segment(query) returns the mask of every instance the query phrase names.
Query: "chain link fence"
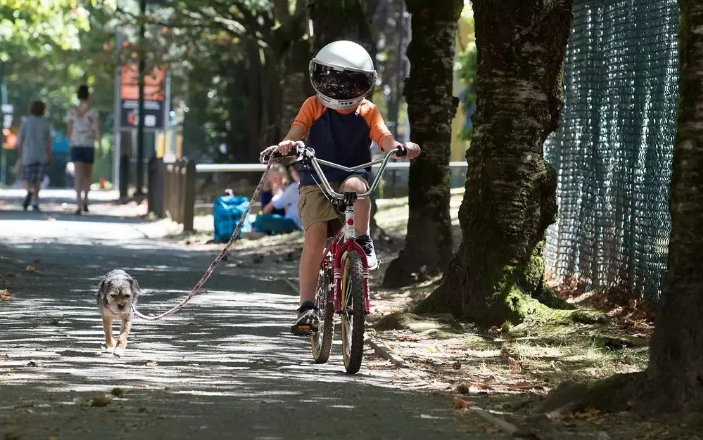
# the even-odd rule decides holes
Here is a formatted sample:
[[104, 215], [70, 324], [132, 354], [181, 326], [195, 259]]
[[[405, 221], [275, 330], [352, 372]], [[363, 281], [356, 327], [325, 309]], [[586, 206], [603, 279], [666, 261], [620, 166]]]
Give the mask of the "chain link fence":
[[558, 170], [558, 189], [559, 219], [548, 231], [544, 253], [548, 271], [557, 277], [578, 276], [593, 288], [605, 288], [616, 285], [624, 286], [635, 295], [656, 302], [659, 297], [666, 268], [670, 218], [668, 208], [672, 153], [676, 128], [676, 109], [678, 98], [678, 55], [677, 48], [678, 8], [675, 0], [575, 0], [572, 33], [566, 53], [563, 124], [545, 143], [545, 157]]

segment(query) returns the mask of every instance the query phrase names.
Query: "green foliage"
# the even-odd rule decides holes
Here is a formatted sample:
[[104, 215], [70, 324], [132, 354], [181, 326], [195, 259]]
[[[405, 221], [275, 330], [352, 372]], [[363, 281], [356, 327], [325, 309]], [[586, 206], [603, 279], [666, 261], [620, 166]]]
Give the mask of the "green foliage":
[[[457, 69], [459, 77], [462, 83], [466, 88], [461, 97], [462, 108], [465, 114], [469, 113], [476, 103], [476, 85], [477, 63], [477, 53], [476, 46], [473, 44], [457, 56]], [[473, 128], [464, 126], [458, 136], [463, 140], [471, 141]]]
[[[58, 47], [65, 50], [76, 49], [80, 47], [80, 32], [89, 30], [89, 10], [82, 4], [88, 2], [79, 2], [75, 0], [51, 0], [35, 1], [13, 0], [0, 0], [0, 39], [8, 43], [22, 46], [32, 55], [44, 53]], [[0, 49], [0, 59], [7, 60], [7, 55], [4, 44]]]

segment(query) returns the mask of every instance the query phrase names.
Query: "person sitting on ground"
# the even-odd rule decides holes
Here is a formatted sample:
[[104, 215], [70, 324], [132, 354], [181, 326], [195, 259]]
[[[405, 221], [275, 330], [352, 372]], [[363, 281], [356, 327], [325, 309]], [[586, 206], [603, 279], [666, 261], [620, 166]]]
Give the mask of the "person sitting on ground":
[[[350, 41], [336, 41], [322, 48], [309, 64], [311, 82], [317, 94], [304, 102], [287, 135], [278, 145], [278, 151], [286, 156], [299, 140], [307, 138], [307, 143], [315, 152], [317, 158], [348, 167], [358, 166], [371, 161], [370, 145], [374, 140], [383, 151], [389, 151], [400, 145], [391, 134], [376, 106], [365, 98], [372, 90], [376, 77], [373, 60], [363, 47]], [[304, 327], [317, 328], [319, 321], [318, 311], [314, 302], [316, 283], [319, 270], [319, 261], [328, 237], [335, 234], [341, 227], [339, 216], [335, 208], [318, 187], [316, 181], [317, 177], [309, 170], [301, 169], [299, 209], [305, 235], [299, 271], [300, 306], [298, 310], [298, 318], [293, 328]], [[366, 253], [369, 270], [378, 269], [378, 263], [369, 231], [371, 205], [369, 199], [359, 199], [355, 203], [357, 241]], [[336, 169], [324, 168], [323, 172], [336, 191], [362, 193], [368, 190], [367, 169], [351, 173]], [[409, 142], [404, 144], [408, 159], [413, 159], [421, 153], [418, 144]]]
[[[297, 206], [299, 198], [299, 186], [300, 176], [297, 169], [297, 163], [293, 162], [287, 166], [289, 172], [293, 181], [289, 184], [281, 195], [273, 198], [270, 202], [263, 207], [263, 213], [257, 216], [254, 226], [256, 231], [267, 233], [272, 235], [277, 234], [288, 233], [302, 229], [302, 223], [299, 216]], [[276, 214], [274, 210], [283, 210], [285, 215]]]
[[[266, 206], [276, 197], [280, 197], [283, 193], [286, 187], [286, 172], [284, 167], [278, 163], [271, 166], [268, 174], [265, 186], [260, 196], [260, 200], [262, 209]], [[275, 209], [269, 213], [285, 216], [285, 211], [281, 209]]]
[[67, 133], [69, 138], [71, 159], [75, 167], [74, 186], [76, 193], [77, 210], [74, 214], [79, 215], [83, 212], [88, 212], [88, 194], [90, 190], [95, 152], [94, 146], [96, 139], [99, 143], [98, 158], [102, 157], [102, 145], [100, 144], [101, 134], [98, 110], [92, 109], [89, 101], [90, 93], [87, 85], [82, 85], [78, 88], [77, 95], [80, 105], [68, 111], [67, 120]]
[[35, 101], [31, 103], [29, 111], [30, 115], [23, 121], [19, 131], [18, 150], [18, 157], [16, 165], [16, 174], [20, 174], [21, 167], [21, 179], [27, 192], [22, 208], [26, 211], [31, 203], [33, 211], [39, 211], [39, 192], [41, 188], [41, 184], [52, 161], [51, 128], [44, 116], [46, 105], [41, 101]]

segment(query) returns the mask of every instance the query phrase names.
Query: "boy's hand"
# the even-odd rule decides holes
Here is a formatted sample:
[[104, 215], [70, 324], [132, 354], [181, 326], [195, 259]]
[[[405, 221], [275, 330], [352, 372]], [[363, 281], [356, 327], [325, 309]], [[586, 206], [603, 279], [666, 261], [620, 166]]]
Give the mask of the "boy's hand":
[[289, 154], [292, 149], [296, 144], [296, 142], [292, 140], [283, 140], [285, 141], [281, 141], [278, 145], [278, 150], [281, 155], [285, 156]]
[[420, 149], [419, 145], [412, 142], [405, 142], [403, 145], [406, 150], [406, 154], [405, 158], [409, 159], [410, 160], [417, 158], [421, 153], [421, 149]]

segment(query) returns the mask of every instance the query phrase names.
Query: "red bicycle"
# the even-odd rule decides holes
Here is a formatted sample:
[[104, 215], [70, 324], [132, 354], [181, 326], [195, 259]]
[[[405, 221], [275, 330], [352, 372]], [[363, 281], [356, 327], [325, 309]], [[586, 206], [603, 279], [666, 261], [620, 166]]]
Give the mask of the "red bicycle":
[[[400, 157], [406, 154], [405, 148], [400, 146], [388, 153], [381, 159], [354, 167], [347, 167], [316, 158], [314, 151], [299, 141], [295, 153], [303, 166], [312, 167], [318, 185], [325, 195], [337, 208], [343, 221], [343, 227], [328, 244], [322, 255], [315, 297], [315, 302], [320, 314], [320, 323], [317, 329], [311, 329], [310, 341], [313, 357], [316, 363], [326, 363], [329, 357], [333, 340], [335, 315], [340, 315], [344, 365], [347, 372], [353, 374], [359, 371], [363, 357], [364, 329], [365, 316], [369, 313], [370, 307], [368, 282], [369, 274], [366, 254], [356, 241], [354, 202], [359, 199], [368, 198], [378, 187], [382, 173], [393, 155]], [[351, 173], [376, 165], [381, 164], [366, 193], [347, 192], [341, 193], [334, 191], [322, 170], [321, 166], [339, 169]]]

